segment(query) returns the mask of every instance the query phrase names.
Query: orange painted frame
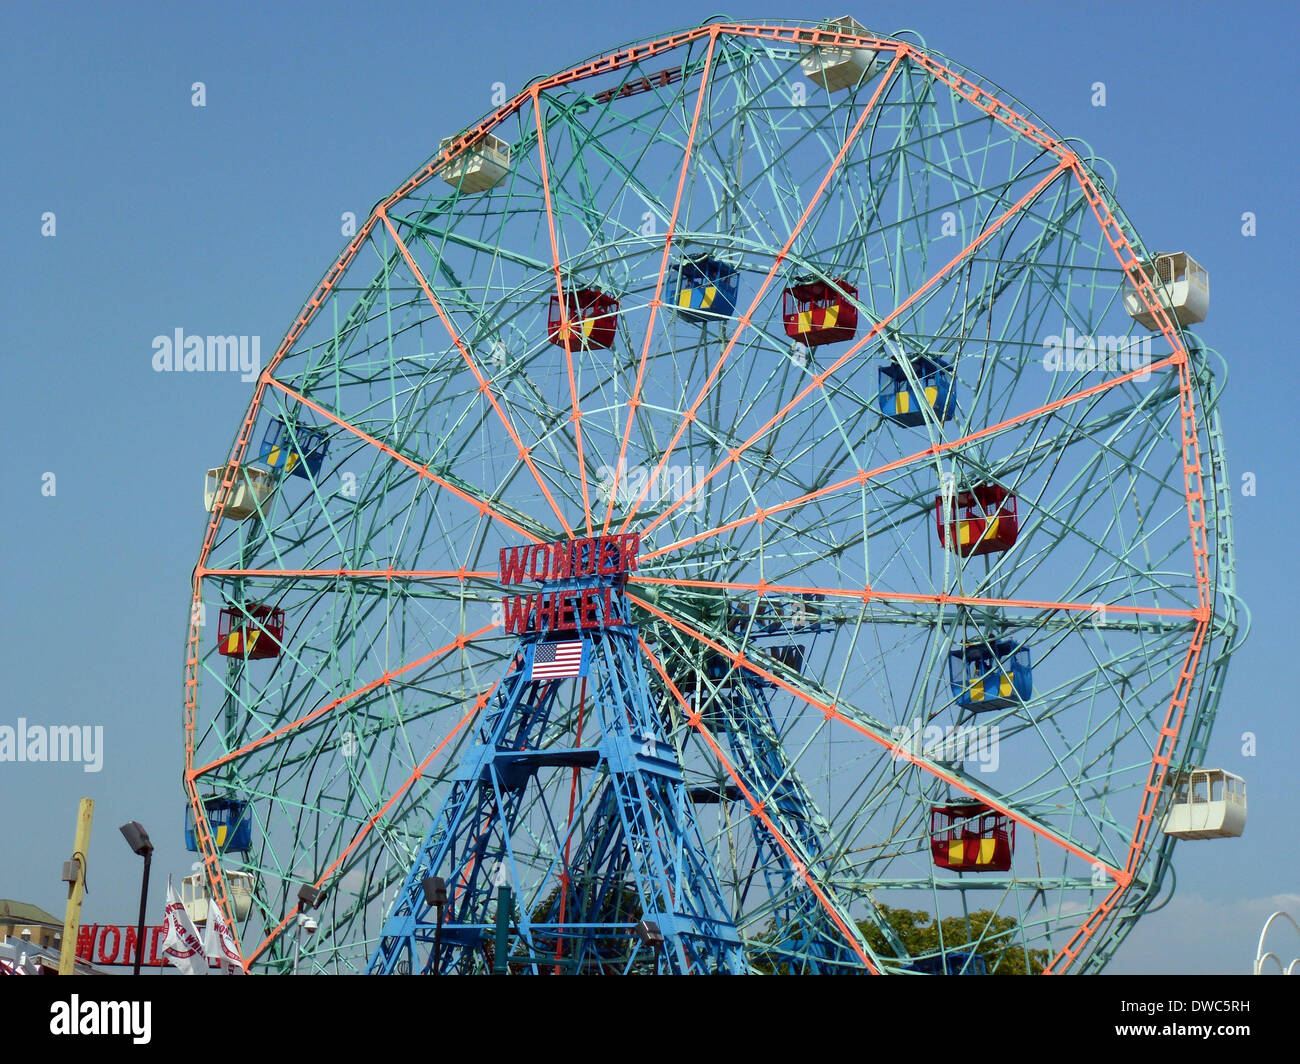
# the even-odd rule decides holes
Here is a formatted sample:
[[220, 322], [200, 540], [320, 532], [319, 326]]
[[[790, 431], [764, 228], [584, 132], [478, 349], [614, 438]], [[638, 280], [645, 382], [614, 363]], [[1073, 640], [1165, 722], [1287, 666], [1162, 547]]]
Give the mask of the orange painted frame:
[[[883, 327], [935, 284], [958, 262], [971, 253], [1012, 215], [1021, 210], [1062, 173], [1068, 173], [1080, 185], [1118, 262], [1146, 308], [1152, 313], [1173, 354], [1140, 372], [1147, 373], [1166, 367], [1175, 367], [1179, 378], [1183, 471], [1199, 605], [1194, 612], [1197, 624], [1161, 729], [1124, 869], [1107, 869], [1116, 883], [1047, 967], [1048, 973], [1064, 972], [1120, 903], [1131, 882], [1153, 824], [1154, 810], [1170, 765], [1210, 624], [1212, 589], [1209, 573], [1204, 491], [1194, 395], [1186, 350], [1167, 312], [1161, 307], [1151, 280], [1144, 272], [1131, 242], [1078, 157], [1063, 144], [986, 91], [907, 42], [860, 36], [831, 30], [745, 24], [711, 24], [616, 51], [536, 83], [456, 139], [379, 204], [312, 293], [260, 377], [231, 453], [205, 535], [192, 583], [192, 619], [185, 654], [185, 787], [193, 807], [201, 810], [197, 781], [212, 765], [195, 768], [195, 750], [202, 583], [205, 569], [239, 466], [243, 462], [266, 388], [274, 386], [324, 414], [325, 411], [279, 382], [271, 375], [322, 307], [377, 224], [382, 222], [397, 239], [386, 210], [435, 175], [449, 162], [530, 100], [537, 116], [540, 155], [558, 294], [563, 295], [539, 103], [541, 92], [606, 72], [618, 70], [693, 41], [709, 38], [708, 71], [719, 36], [748, 36], [787, 44], [863, 47], [894, 54], [888, 70], [797, 224], [748, 310], [738, 321], [739, 329], [750, 325], [750, 316], [769, 286], [776, 270], [895, 70], [903, 60], [915, 64], [1002, 124], [1059, 158], [1059, 166], [889, 316], [802, 391], [698, 484], [691, 495], [732, 462], [877, 335]], [[873, 471], [863, 470], [856, 476], [774, 509], [761, 510], [724, 528], [761, 520], [775, 509], [788, 509], [809, 498], [867, 480], [871, 476], [907, 463], [924, 459], [1016, 422], [1048, 414], [1052, 409], [1130, 380], [1139, 370], [971, 434], [966, 439], [938, 445]], [[214, 899], [233, 930], [236, 924], [214, 842], [201, 815], [196, 820], [199, 847]], [[685, 159], [621, 451], [625, 453], [643, 377], [655, 309], [661, 305], [662, 284], [686, 173]], [[320, 887], [446, 745], [443, 740], [316, 881]], [[665, 465], [736, 342], [736, 330], [698, 397], [685, 414], [681, 426], [659, 461]], [[331, 420], [424, 476], [437, 477], [341, 419], [326, 414]], [[566, 345], [579, 468], [583, 468], [580, 414], [573, 378], [572, 349]], [[536, 541], [534, 537], [492, 510], [492, 508], [445, 483], [444, 486], [487, 515]], [[536, 477], [567, 533], [573, 534], [513, 430], [522, 457]], [[297, 914], [297, 906], [245, 960], [251, 963]], [[584, 517], [588, 535], [592, 531], [591, 505], [586, 481], [583, 482]], [[643, 556], [649, 558], [717, 533], [719, 528]], [[619, 531], [625, 531], [644, 501], [645, 490], [628, 513]], [[462, 719], [452, 734], [484, 706], [490, 692], [476, 698], [475, 708]], [[699, 92], [687, 150], [694, 139], [704, 94]], [[642, 531], [652, 531], [682, 499]], [[829, 719], [839, 717], [833, 705], [821, 707]], [[777, 677], [768, 675], [777, 684], [804, 698]], [[481, 377], [483, 390], [490, 395], [490, 385]], [[612, 510], [605, 516], [604, 529], [608, 530]], [[692, 634], [703, 642], [709, 642], [700, 632]], [[760, 673], [763, 671], [749, 663], [743, 666]], [[947, 782], [965, 790], [954, 778]], [[440, 307], [437, 310], [452, 331]]]

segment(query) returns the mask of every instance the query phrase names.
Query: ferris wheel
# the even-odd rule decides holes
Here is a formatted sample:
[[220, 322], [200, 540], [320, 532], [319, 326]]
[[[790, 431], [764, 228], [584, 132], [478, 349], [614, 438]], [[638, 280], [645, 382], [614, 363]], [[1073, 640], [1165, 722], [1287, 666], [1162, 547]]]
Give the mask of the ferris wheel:
[[[1239, 835], [1245, 792], [1237, 778], [1201, 766], [1237, 624], [1229, 504], [1212, 355], [1186, 328], [1205, 317], [1209, 278], [1190, 256], [1149, 252], [1116, 204], [1103, 165], [994, 86], [903, 34], [879, 37], [846, 17], [817, 25], [711, 23], [601, 55], [540, 81], [456, 137], [378, 205], [305, 304], [258, 383], [227, 462], [208, 472], [208, 528], [195, 573], [186, 683], [188, 831], [210, 899], [233, 919], [249, 970], [317, 972], [866, 972], [1097, 971], [1146, 909], [1163, 900], [1175, 838]], [[928, 914], [935, 935], [919, 945], [897, 913]]]

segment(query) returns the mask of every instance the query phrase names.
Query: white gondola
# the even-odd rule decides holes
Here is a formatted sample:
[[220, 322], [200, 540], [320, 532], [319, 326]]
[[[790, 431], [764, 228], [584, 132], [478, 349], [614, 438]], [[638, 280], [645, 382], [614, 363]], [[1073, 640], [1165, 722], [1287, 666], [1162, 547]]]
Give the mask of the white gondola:
[[[805, 49], [801, 58], [801, 67], [805, 77], [830, 92], [852, 87], [873, 78], [882, 66], [877, 51], [860, 49], [813, 46]], [[859, 36], [870, 36], [869, 30], [848, 15], [824, 21], [819, 28]]]
[[[241, 520], [257, 512], [258, 507], [266, 503], [274, 489], [275, 479], [273, 474], [258, 467], [246, 466], [236, 471], [236, 478], [223, 512], [223, 517]], [[226, 472], [226, 466], [207, 470], [205, 484], [205, 507], [210, 513], [214, 510], [222, 481]]]
[[[1210, 294], [1208, 272], [1184, 251], [1157, 255], [1141, 265], [1142, 270], [1151, 281], [1161, 302], [1170, 312], [1179, 325], [1190, 325], [1204, 321], [1208, 312]], [[1126, 312], [1138, 323], [1151, 330], [1158, 328], [1155, 316], [1142, 301], [1136, 288], [1129, 281], [1126, 285], [1124, 300]]]
[[[484, 134], [477, 142], [460, 153], [443, 168], [439, 176], [446, 182], [464, 192], [476, 193], [488, 190], [501, 182], [510, 169], [511, 146], [503, 140], [490, 134]], [[441, 149], [447, 148], [456, 138], [446, 138], [440, 144]]]
[[242, 872], [233, 871], [225, 873], [228, 894], [233, 910], [234, 918], [241, 920], [245, 918], [251, 910], [255, 880], [253, 874]]
[[1163, 829], [1166, 834], [1179, 839], [1206, 839], [1241, 837], [1247, 816], [1246, 785], [1242, 778], [1220, 769], [1193, 768], [1173, 781], [1173, 800], [1166, 815]]
[[[210, 901], [204, 873], [200, 871], [183, 878], [181, 882], [181, 897], [184, 908], [192, 921], [197, 925], [207, 923]], [[254, 881], [254, 877], [249, 873], [233, 871], [223, 873], [235, 919], [243, 920], [251, 909]]]
[[206, 922], [208, 913], [209, 901], [206, 889], [205, 878], [202, 872], [197, 872], [182, 879], [180, 892], [183, 905], [192, 922], [198, 925]]

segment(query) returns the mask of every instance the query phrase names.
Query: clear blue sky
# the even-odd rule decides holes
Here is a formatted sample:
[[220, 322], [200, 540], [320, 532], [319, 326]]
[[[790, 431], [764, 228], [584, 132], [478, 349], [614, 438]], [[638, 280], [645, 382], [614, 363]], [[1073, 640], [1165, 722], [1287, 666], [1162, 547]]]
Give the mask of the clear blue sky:
[[[225, 455], [252, 390], [235, 377], [152, 372], [152, 338], [174, 332], [260, 335], [266, 357], [341, 244], [340, 214], [364, 214], [450, 135], [488, 110], [494, 81], [510, 90], [611, 46], [700, 22], [714, 11], [675, 0], [635, 6], [572, 0], [561, 7], [499, 1], [471, 4], [6, 5], [0, 15], [0, 189], [6, 250], [0, 262], [0, 339], [5, 357], [2, 564], [4, 723], [103, 724], [105, 767], [0, 764], [0, 893], [62, 913], [60, 862], [70, 854], [77, 797], [97, 799], [86, 920], [130, 922], [140, 868], [115, 829], [128, 818], [143, 821], [156, 839], [154, 901], [167, 874], [189, 871], [182, 839], [182, 673], [189, 576], [203, 535], [202, 472]], [[1187, 249], [1211, 271], [1212, 308], [1201, 334], [1231, 365], [1223, 418], [1231, 474], [1255, 473], [1258, 494], [1234, 497], [1240, 590], [1253, 612], [1254, 632], [1231, 668], [1210, 759], [1248, 777], [1251, 817], [1243, 840], [1178, 847], [1178, 898], [1139, 927], [1112, 971], [1248, 971], [1260, 925], [1281, 894], [1300, 917], [1296, 696], [1297, 497], [1295, 481], [1295, 349], [1285, 317], [1296, 304], [1296, 97], [1290, 85], [1299, 18], [1292, 5], [1100, 2], [1092, 4], [834, 3], [824, 12], [788, 7], [790, 18], [852, 12], [874, 31], [916, 30], [932, 48], [1002, 85], [1063, 135], [1084, 139], [1119, 171], [1117, 197], [1149, 246]], [[206, 83], [207, 107], [191, 107], [192, 82]], [[1258, 736], [1258, 756], [1242, 757], [1242, 732]], [[41, 237], [44, 211], [56, 212], [57, 236]], [[1241, 235], [1244, 211], [1256, 213], [1257, 236]], [[42, 496], [42, 473], [56, 473], [56, 496]], [[1096, 81], [1106, 83], [1107, 106], [1091, 106]], [[728, 14], [754, 22], [770, 12], [734, 9]]]

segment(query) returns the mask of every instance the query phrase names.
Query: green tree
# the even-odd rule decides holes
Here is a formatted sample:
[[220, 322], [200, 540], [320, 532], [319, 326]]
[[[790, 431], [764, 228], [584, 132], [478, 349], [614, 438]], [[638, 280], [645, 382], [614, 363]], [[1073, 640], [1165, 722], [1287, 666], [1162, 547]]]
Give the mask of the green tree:
[[[634, 884], [627, 882], [605, 892], [595, 913], [588, 896], [593, 885], [576, 874], [571, 879], [565, 905], [565, 922], [619, 925], [635, 925], [642, 917], [641, 897]], [[615, 934], [595, 937], [587, 943], [582, 974], [621, 974], [634, 954], [641, 953], [632, 964], [632, 974], [654, 972], [654, 958], [641, 948], [630, 932], [620, 930]], [[553, 924], [559, 921], [560, 888], [557, 883], [533, 908], [531, 919], [536, 924]], [[534, 931], [534, 945], [539, 956], [548, 956], [556, 952], [560, 944], [556, 936]], [[522, 943], [513, 951], [518, 954], [526, 952]], [[549, 974], [552, 969], [544, 966], [543, 971]]]
[[[1019, 938], [1017, 921], [1011, 917], [997, 915], [990, 910], [978, 910], [967, 917], [955, 916], [936, 922], [933, 914], [922, 910], [894, 909], [881, 904], [879, 908], [911, 956], [935, 956], [943, 949], [950, 953], [955, 950], [973, 951], [983, 956], [989, 973], [1001, 975], [1040, 974], [1047, 965], [1051, 955], [1047, 949], [1025, 949]], [[868, 943], [881, 957], [894, 957], [895, 953], [882, 932], [871, 922], [862, 921], [858, 925]]]

